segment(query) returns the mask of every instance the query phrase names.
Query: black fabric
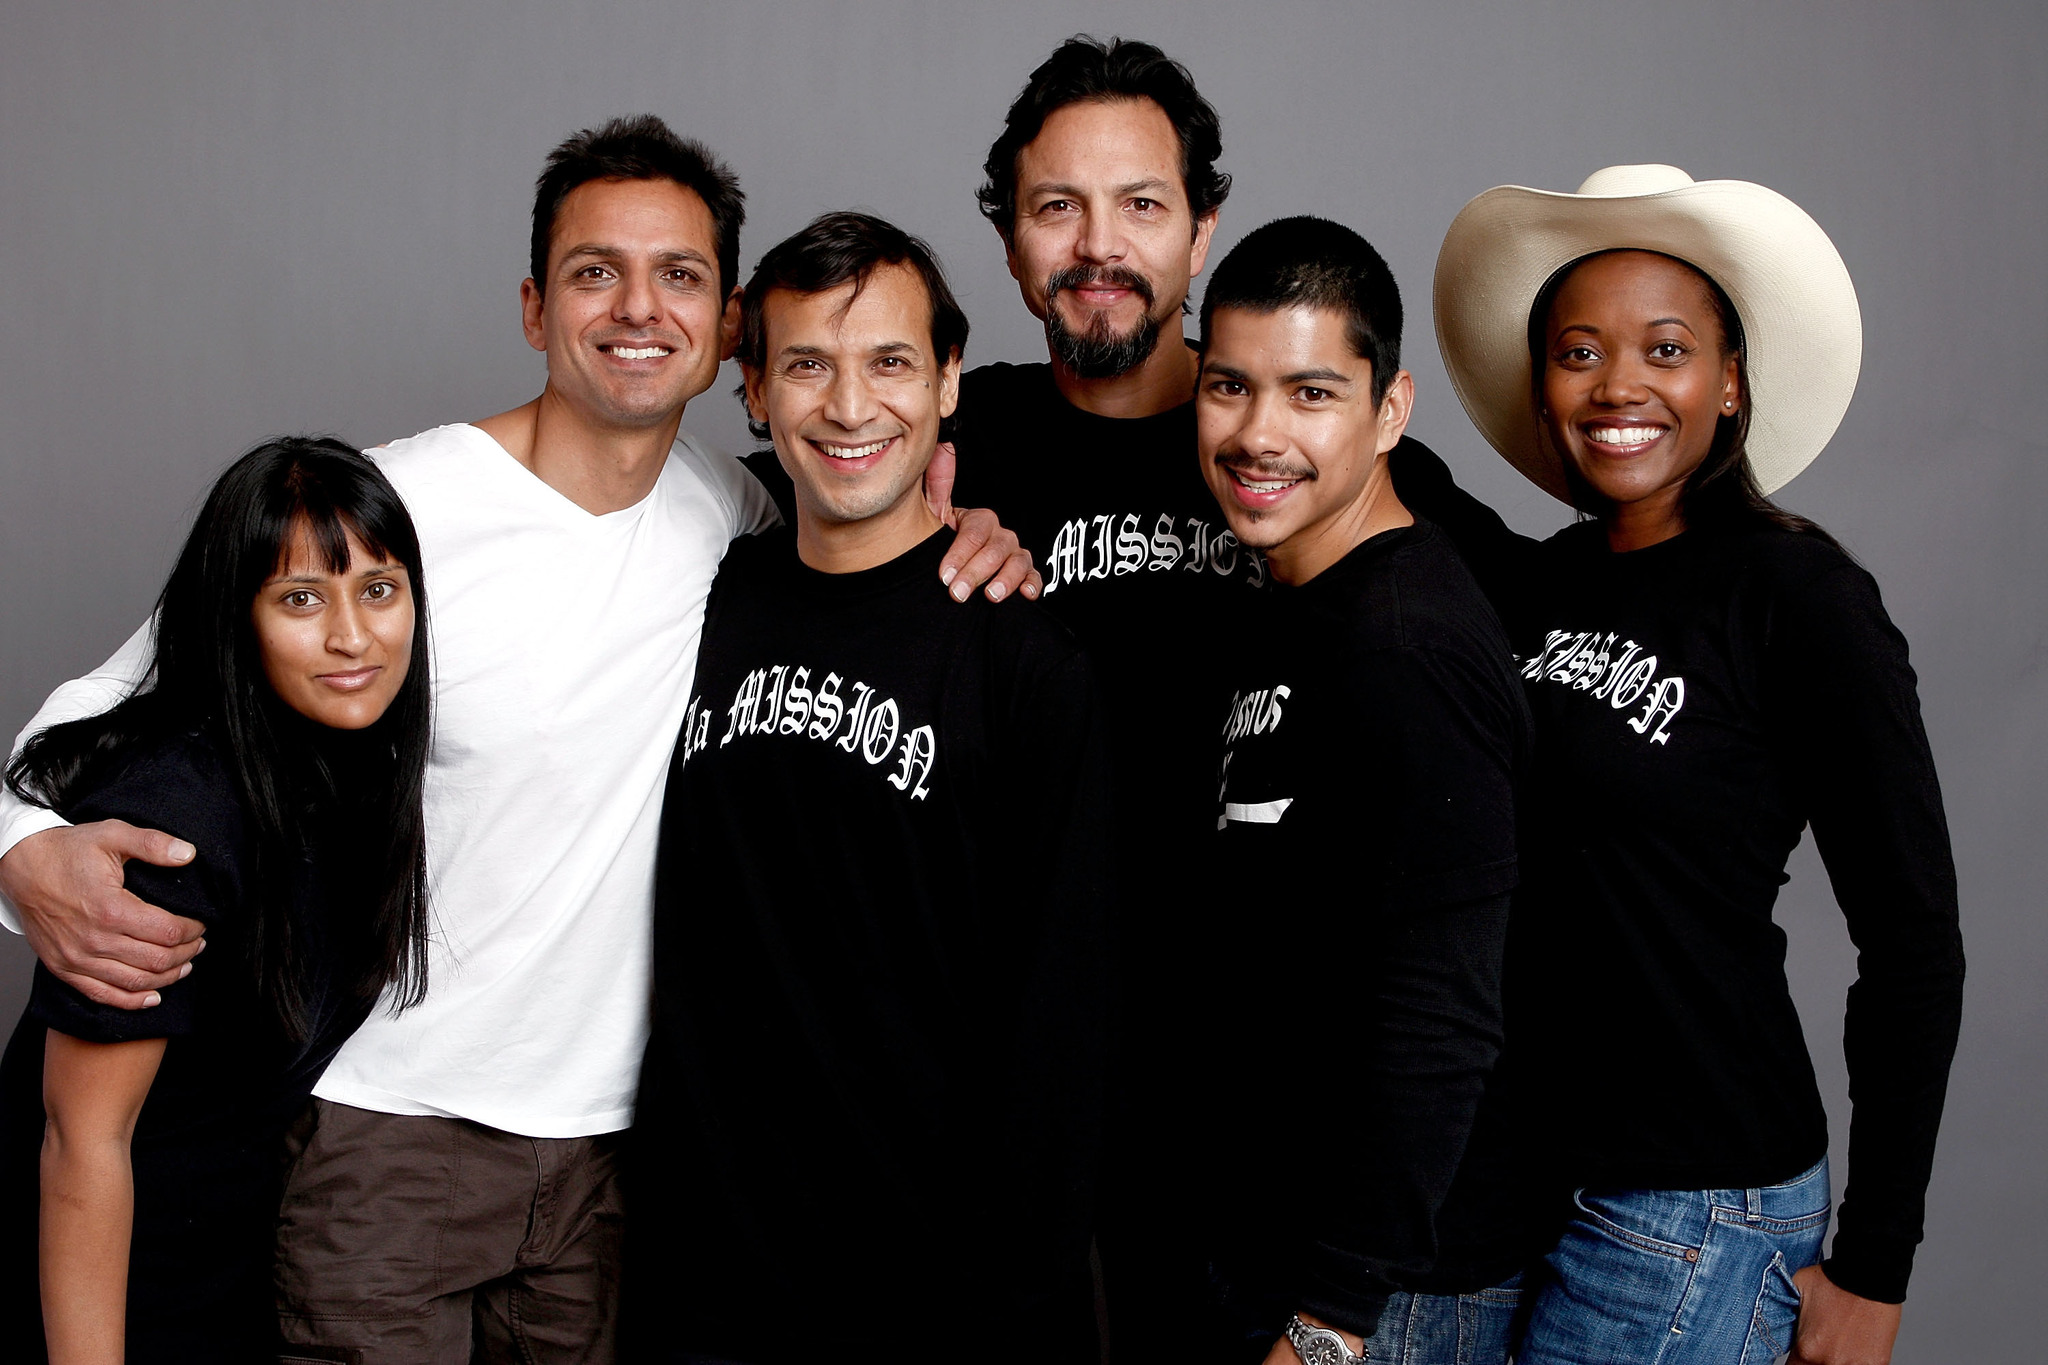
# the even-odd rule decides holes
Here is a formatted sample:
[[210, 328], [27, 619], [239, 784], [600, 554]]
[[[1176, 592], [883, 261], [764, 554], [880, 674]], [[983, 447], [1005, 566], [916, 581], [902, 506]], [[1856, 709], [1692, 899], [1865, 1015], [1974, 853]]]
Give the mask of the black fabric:
[[219, 751], [195, 734], [140, 753], [100, 788], [61, 813], [74, 822], [117, 818], [191, 841], [198, 855], [182, 869], [127, 863], [126, 885], [144, 900], [207, 925], [207, 949], [188, 978], [162, 990], [160, 1006], [136, 1012], [96, 1005], [37, 965], [29, 1003], [0, 1063], [0, 1127], [7, 1206], [5, 1225], [9, 1333], [41, 1359], [35, 1247], [45, 1031], [106, 1043], [161, 1037], [170, 1039], [136, 1125], [131, 1150], [135, 1200], [128, 1286], [127, 1359], [132, 1362], [235, 1362], [274, 1359], [276, 1330], [270, 1275], [275, 1221], [282, 1188], [283, 1137], [327, 1063], [368, 1012], [350, 988], [366, 965], [351, 906], [335, 903], [312, 863], [301, 864], [289, 912], [316, 968], [308, 998], [310, 1037], [291, 1041], [257, 988], [246, 954], [248, 924], [262, 909], [253, 902], [253, 832]]
[[1107, 769], [1093, 679], [1074, 639], [1032, 603], [952, 602], [936, 579], [948, 532], [871, 571], [831, 576], [803, 566], [786, 529], [734, 545], [711, 592], [693, 701], [666, 791], [656, 885], [654, 1017], [628, 1173], [628, 1311], [635, 1360], [675, 1359], [684, 1352], [773, 1363], [817, 1357], [1076, 1361], [1096, 1358], [1087, 1255], [1107, 1030]]
[[1456, 1173], [1501, 1043], [1500, 972], [1516, 866], [1515, 772], [1528, 747], [1528, 716], [1502, 627], [1447, 539], [1427, 522], [1376, 536], [1300, 588], [1274, 587], [1243, 607], [1227, 630], [1232, 659], [1207, 835], [1202, 996], [1211, 1079], [1204, 1092], [1211, 1165], [1223, 1190], [1216, 1260], [1231, 1291], [1265, 1314], [1268, 1333], [1298, 1307], [1365, 1335], [1372, 1333], [1387, 1294], [1431, 1270], [1439, 1255], [1435, 1218]]
[[1853, 1102], [1848, 1180], [1826, 1273], [1841, 1287], [1874, 1300], [1902, 1301], [1923, 1225], [1925, 1193], [1959, 1022], [1964, 967], [1949, 837], [1906, 648], [1869, 574], [1824, 539], [1776, 529], [1695, 529], [1643, 551], [1611, 554], [1596, 525], [1573, 526], [1537, 548], [1473, 509], [1441, 470], [1414, 460], [1394, 472], [1398, 487], [1450, 522], [1477, 564], [1498, 566], [1498, 582], [1522, 582], [1512, 626], [1537, 727], [1520, 910], [1532, 946], [1529, 1027], [1515, 1036], [1546, 1103], [1533, 1125], [1554, 1140], [1562, 1177], [1576, 1184], [1647, 1188], [1740, 1188], [1792, 1179], [1827, 1151], [1825, 1113], [1784, 974], [1785, 937], [1771, 917], [1790, 853], [1809, 824], [1860, 956], [1843, 1034]]

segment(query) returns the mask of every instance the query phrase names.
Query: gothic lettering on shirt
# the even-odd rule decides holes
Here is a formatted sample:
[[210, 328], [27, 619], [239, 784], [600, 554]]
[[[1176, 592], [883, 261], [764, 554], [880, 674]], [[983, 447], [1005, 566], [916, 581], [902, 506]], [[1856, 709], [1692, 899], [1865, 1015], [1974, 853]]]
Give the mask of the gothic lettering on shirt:
[[[730, 705], [723, 709], [728, 723], [717, 745], [722, 748], [737, 738], [759, 735], [801, 736], [812, 741], [829, 743], [877, 768], [895, 754], [894, 769], [883, 774], [892, 786], [921, 801], [929, 794], [929, 780], [936, 761], [936, 736], [930, 724], [905, 730], [901, 708], [895, 699], [881, 696], [865, 683], [828, 671], [813, 688], [811, 668], [779, 664], [747, 673], [741, 680]], [[675, 761], [685, 763], [711, 746], [710, 733], [716, 709], [697, 696], [689, 702]], [[850, 685], [851, 698], [841, 690]]]
[[1212, 572], [1223, 577], [1241, 577], [1255, 586], [1265, 581], [1264, 557], [1244, 549], [1232, 533], [1197, 517], [1178, 518], [1163, 512], [1149, 522], [1139, 514], [1102, 514], [1065, 521], [1054, 540], [1044, 568], [1048, 595], [1063, 586], [1148, 571]]
[[1668, 744], [1669, 727], [1685, 701], [1685, 680], [1676, 674], [1657, 675], [1658, 657], [1643, 652], [1643, 645], [1610, 632], [1551, 630], [1537, 654], [1518, 658], [1524, 680], [1556, 683], [1606, 702], [1614, 711], [1641, 710], [1626, 721], [1632, 730], [1658, 744]]
[[1229, 769], [1236, 752], [1236, 742], [1250, 736], [1262, 736], [1277, 730], [1284, 714], [1283, 704], [1292, 694], [1292, 688], [1284, 683], [1269, 687], [1233, 692], [1222, 734], [1225, 751], [1220, 765], [1217, 799], [1220, 807], [1218, 829], [1224, 828], [1235, 812], [1242, 819], [1245, 808], [1225, 800], [1229, 779]]

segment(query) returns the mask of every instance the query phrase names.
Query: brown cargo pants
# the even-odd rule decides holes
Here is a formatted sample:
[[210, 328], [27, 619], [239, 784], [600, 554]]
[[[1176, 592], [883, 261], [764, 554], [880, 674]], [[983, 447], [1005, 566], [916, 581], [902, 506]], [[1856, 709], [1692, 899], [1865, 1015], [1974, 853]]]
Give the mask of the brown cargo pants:
[[531, 1365], [608, 1365], [615, 1359], [622, 1234], [617, 1172], [618, 1134], [572, 1139], [530, 1139], [462, 1120], [385, 1114], [317, 1100], [287, 1182], [279, 1223], [277, 1283], [285, 1362], [319, 1361], [353, 1365], [462, 1365], [473, 1360]]

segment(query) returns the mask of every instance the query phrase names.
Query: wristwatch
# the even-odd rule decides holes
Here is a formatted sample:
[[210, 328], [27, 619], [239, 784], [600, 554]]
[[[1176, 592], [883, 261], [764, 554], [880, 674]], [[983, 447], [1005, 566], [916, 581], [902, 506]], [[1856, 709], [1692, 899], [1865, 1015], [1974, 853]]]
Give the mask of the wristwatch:
[[1328, 1328], [1311, 1326], [1297, 1314], [1291, 1317], [1285, 1329], [1287, 1337], [1304, 1365], [1361, 1365], [1369, 1360], [1369, 1347], [1356, 1354], [1350, 1350], [1339, 1333]]

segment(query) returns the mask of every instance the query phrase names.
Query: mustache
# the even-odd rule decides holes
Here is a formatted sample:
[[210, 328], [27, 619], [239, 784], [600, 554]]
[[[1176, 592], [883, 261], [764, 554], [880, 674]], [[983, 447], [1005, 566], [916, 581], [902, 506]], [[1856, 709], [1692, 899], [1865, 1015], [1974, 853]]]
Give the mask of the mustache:
[[1306, 464], [1266, 461], [1236, 451], [1225, 451], [1214, 455], [1213, 462], [1218, 466], [1259, 482], [1277, 482], [1315, 479], [1318, 475], [1313, 467]]
[[1056, 270], [1047, 278], [1046, 295], [1048, 302], [1060, 292], [1091, 286], [1102, 286], [1130, 289], [1142, 299], [1148, 311], [1156, 303], [1156, 292], [1151, 282], [1136, 271], [1124, 266], [1097, 266], [1075, 264]]

